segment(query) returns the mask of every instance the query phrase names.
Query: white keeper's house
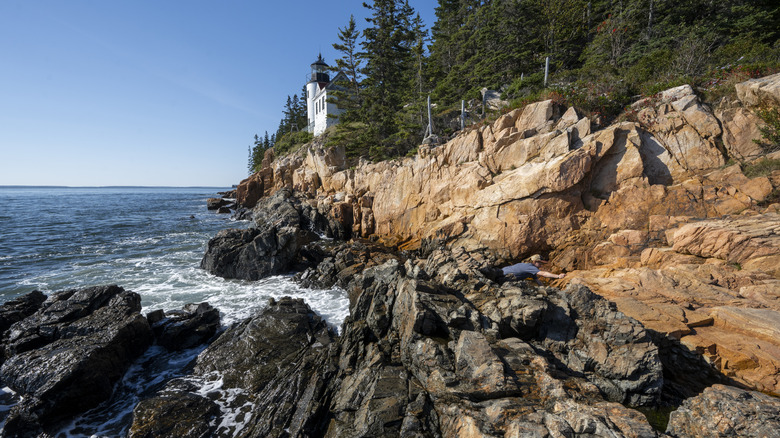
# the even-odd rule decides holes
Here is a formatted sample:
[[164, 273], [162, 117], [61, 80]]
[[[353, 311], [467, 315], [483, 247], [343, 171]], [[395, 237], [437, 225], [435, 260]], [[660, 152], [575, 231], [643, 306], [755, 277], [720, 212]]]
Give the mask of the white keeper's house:
[[329, 80], [328, 67], [320, 54], [315, 62], [311, 64], [311, 77], [306, 86], [306, 95], [308, 122], [308, 132], [310, 132], [315, 136], [322, 134], [327, 128], [338, 123], [338, 118], [332, 116], [339, 116], [343, 111], [333, 102], [327, 102], [335, 99], [332, 93], [334, 89], [342, 89], [338, 84], [348, 80], [346, 76], [343, 72], [338, 72], [333, 80]]

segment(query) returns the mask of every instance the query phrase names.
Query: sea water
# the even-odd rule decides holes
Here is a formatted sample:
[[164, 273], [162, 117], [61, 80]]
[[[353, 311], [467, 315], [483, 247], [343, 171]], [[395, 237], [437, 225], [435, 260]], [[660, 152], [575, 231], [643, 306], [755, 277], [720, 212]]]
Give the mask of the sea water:
[[[140, 294], [144, 314], [157, 309], [170, 310], [180, 309], [187, 303], [207, 302], [219, 310], [223, 327], [241, 320], [263, 308], [270, 298], [289, 296], [302, 298], [334, 328], [338, 328], [348, 314], [348, 298], [343, 290], [315, 290], [302, 288], [291, 281], [290, 275], [273, 276], [259, 281], [226, 280], [212, 275], [199, 268], [208, 240], [223, 228], [246, 228], [250, 222], [231, 220], [228, 215], [206, 210], [206, 200], [226, 188], [154, 188], [132, 187], [92, 188], [31, 187], [0, 187], [0, 304], [35, 290], [50, 294], [57, 291], [98, 285], [115, 284]], [[118, 385], [113, 398], [101, 407], [74, 421], [58, 436], [121, 436], [126, 433], [133, 405], [172, 378], [182, 375], [184, 366], [199, 353], [200, 348], [170, 355], [154, 347], [137, 361]]]

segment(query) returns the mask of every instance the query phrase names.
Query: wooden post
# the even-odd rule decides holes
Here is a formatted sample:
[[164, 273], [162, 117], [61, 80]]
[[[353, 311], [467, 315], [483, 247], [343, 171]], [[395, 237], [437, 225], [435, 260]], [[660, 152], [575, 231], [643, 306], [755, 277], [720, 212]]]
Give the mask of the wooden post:
[[465, 100], [462, 100], [461, 103], [461, 114], [460, 127], [461, 131], [465, 129]]
[[545, 62], [545, 66], [544, 83], [544, 87], [546, 88], [548, 83], [549, 63], [549, 56], [547, 56]]
[[430, 95], [428, 95], [427, 100], [427, 107], [429, 123], [428, 127], [429, 133], [429, 135], [433, 135], [433, 126], [431, 112], [431, 106]]

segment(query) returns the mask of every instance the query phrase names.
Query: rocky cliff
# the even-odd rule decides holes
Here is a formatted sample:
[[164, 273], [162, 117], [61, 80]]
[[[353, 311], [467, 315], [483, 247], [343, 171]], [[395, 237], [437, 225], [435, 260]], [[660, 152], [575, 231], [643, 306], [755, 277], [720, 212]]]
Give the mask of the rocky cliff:
[[[443, 146], [422, 146], [414, 158], [348, 167], [343, 151], [312, 146], [292, 156], [264, 159], [264, 169], [238, 186], [236, 196], [253, 220], [250, 229], [222, 231], [210, 241], [200, 267], [223, 277], [251, 280], [295, 270], [295, 281], [313, 288], [341, 287], [349, 297], [350, 313], [339, 331], [327, 325], [303, 300], [273, 300], [260, 312], [218, 333], [218, 312], [206, 304], [186, 306], [183, 311], [140, 315], [139, 296], [114, 285], [60, 292], [48, 298], [37, 292], [0, 306], [0, 380], [16, 391], [17, 403], [7, 414], [2, 436], [52, 436], [62, 422], [108, 399], [112, 386], [152, 342], [169, 351], [196, 347], [203, 352], [174, 379], [158, 382], [141, 395], [125, 430], [130, 437], [307, 437], [311, 436], [512, 437], [606, 436], [617, 437], [779, 436], [780, 328], [780, 205], [776, 204], [780, 173], [750, 178], [729, 159], [749, 160], [760, 152], [752, 141], [759, 122], [751, 106], [776, 101], [780, 75], [740, 85], [738, 102], [722, 102], [714, 111], [700, 102], [690, 87], [675, 88], [635, 104], [635, 118], [591, 133], [592, 122], [550, 101], [533, 104], [461, 133]], [[553, 271], [566, 271], [566, 277], [545, 286], [505, 280], [492, 269], [533, 253], [550, 256]]]
[[555, 285], [582, 284], [616, 304], [620, 310], [642, 322], [659, 341], [681, 346], [702, 356], [720, 372], [745, 386], [774, 394], [780, 393], [780, 220], [778, 198], [780, 172], [748, 179], [737, 162], [748, 162], [762, 153], [754, 141], [762, 122], [752, 111], [756, 106], [780, 101], [780, 74], [737, 85], [737, 100], [720, 102], [714, 110], [701, 102], [690, 86], [674, 88], [634, 104], [634, 118], [591, 133], [592, 122], [571, 108], [560, 108], [549, 100], [512, 111], [489, 124], [470, 127], [443, 146], [421, 146], [416, 157], [380, 163], [363, 162], [349, 169], [342, 150], [312, 146], [292, 156], [275, 159], [269, 152], [263, 170], [242, 182], [238, 189], [239, 202], [248, 206], [284, 187], [307, 194], [317, 210], [338, 224], [346, 237], [371, 238], [403, 250], [415, 250], [434, 243], [471, 252], [488, 251], [494, 263], [506, 263], [538, 252], [549, 256], [555, 268], [569, 273]]

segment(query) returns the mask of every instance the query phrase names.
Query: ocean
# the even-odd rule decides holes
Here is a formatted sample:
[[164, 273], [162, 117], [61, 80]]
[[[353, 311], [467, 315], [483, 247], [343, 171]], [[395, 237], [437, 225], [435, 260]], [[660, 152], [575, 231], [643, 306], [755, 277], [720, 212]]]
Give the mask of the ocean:
[[[209, 274], [198, 267], [208, 242], [220, 229], [249, 227], [249, 222], [231, 220], [228, 215], [206, 210], [206, 200], [227, 188], [157, 188], [135, 187], [79, 188], [45, 187], [0, 187], [0, 304], [37, 289], [47, 294], [63, 290], [98, 285], [115, 284], [140, 294], [144, 314], [157, 309], [176, 310], [188, 303], [207, 302], [220, 311], [223, 325], [227, 326], [248, 317], [264, 307], [270, 298], [289, 296], [301, 298], [337, 329], [348, 314], [348, 299], [343, 289], [315, 290], [302, 288], [291, 281], [290, 275], [273, 276], [259, 281], [226, 280]], [[123, 436], [129, 423], [132, 407], [136, 401], [171, 378], [179, 376], [183, 367], [199, 353], [199, 349], [173, 355], [162, 354], [155, 346], [137, 362], [117, 388], [114, 398], [103, 406], [77, 419], [57, 436], [69, 437], [94, 436]]]

